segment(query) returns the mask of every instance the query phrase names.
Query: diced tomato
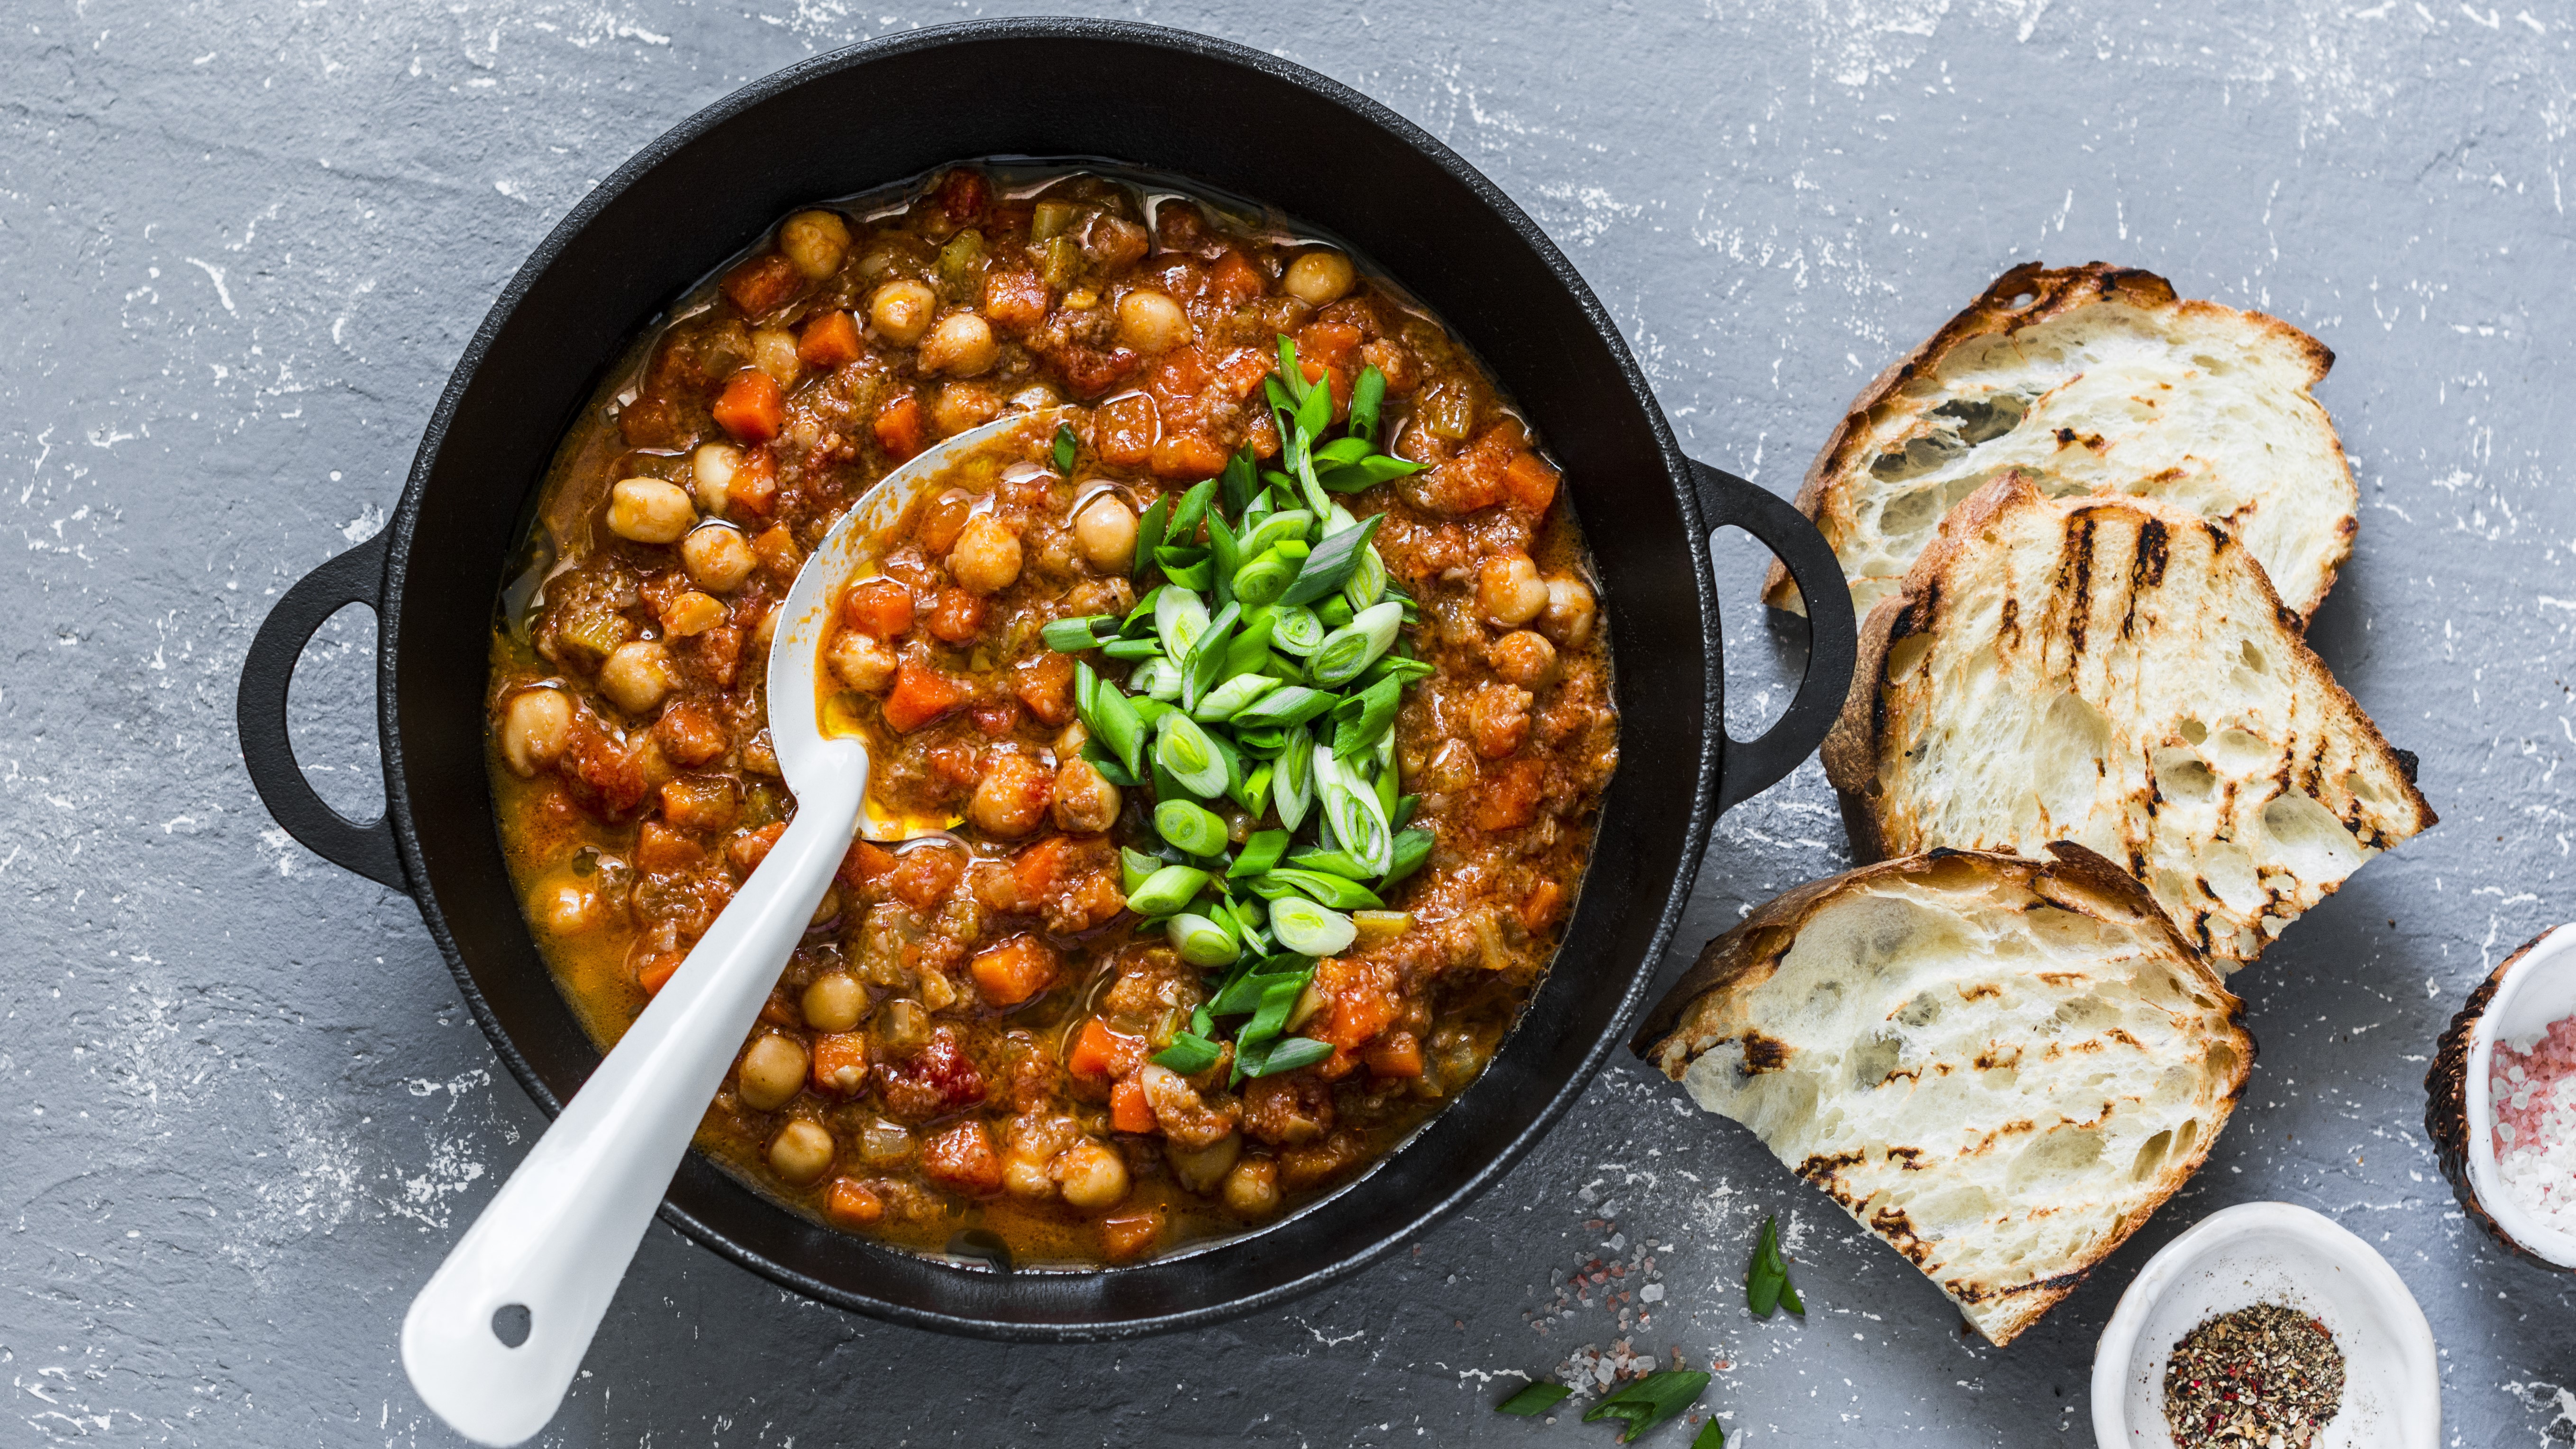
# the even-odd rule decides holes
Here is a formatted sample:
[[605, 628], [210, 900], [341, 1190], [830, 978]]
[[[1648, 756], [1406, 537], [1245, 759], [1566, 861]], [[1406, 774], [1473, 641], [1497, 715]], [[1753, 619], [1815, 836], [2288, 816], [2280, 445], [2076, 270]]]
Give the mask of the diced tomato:
[[1419, 1041], [1412, 1032], [1392, 1031], [1379, 1041], [1370, 1045], [1361, 1055], [1374, 1076], [1389, 1078], [1417, 1078], [1423, 1075], [1423, 1061]]
[[929, 911], [946, 899], [962, 876], [966, 862], [962, 852], [942, 846], [919, 846], [902, 853], [890, 879], [890, 888], [897, 897], [917, 911]]
[[1258, 459], [1267, 460], [1280, 455], [1281, 442], [1275, 418], [1269, 409], [1264, 408], [1255, 412], [1246, 425], [1247, 442]]
[[866, 1083], [869, 1065], [864, 1032], [817, 1033], [811, 1047], [811, 1081], [815, 1091], [847, 1096], [862, 1090]]
[[634, 858], [635, 868], [649, 874], [660, 874], [691, 870], [705, 862], [705, 851], [694, 841], [671, 826], [657, 820], [646, 820], [640, 828]]
[[928, 631], [935, 637], [952, 644], [963, 644], [974, 640], [982, 629], [987, 611], [986, 599], [954, 586], [942, 589], [935, 599], [927, 621]]
[[1131, 1133], [1147, 1133], [1156, 1130], [1156, 1120], [1141, 1083], [1130, 1077], [1119, 1080], [1111, 1089], [1111, 1119], [1114, 1130]]
[[1207, 356], [1199, 346], [1191, 344], [1176, 349], [1165, 355], [1155, 367], [1150, 388], [1164, 399], [1186, 398], [1196, 394], [1208, 384], [1211, 374]]
[[1228, 459], [1227, 453], [1205, 435], [1195, 432], [1182, 432], [1160, 439], [1151, 452], [1151, 468], [1158, 477], [1179, 481], [1194, 481], [1214, 476], [1223, 471]]
[[1534, 934], [1544, 931], [1556, 921], [1564, 905], [1565, 893], [1560, 883], [1546, 878], [1537, 883], [1518, 909], [1517, 914], [1524, 928]]
[[855, 891], [863, 890], [872, 883], [888, 875], [897, 868], [897, 858], [893, 853], [871, 842], [861, 840], [853, 842], [837, 872], [838, 878], [845, 887]]
[[726, 847], [727, 858], [736, 870], [747, 875], [758, 867], [786, 830], [785, 822], [775, 822], [738, 834]]
[[1020, 1005], [1052, 985], [1060, 966], [1057, 953], [1037, 936], [1022, 934], [979, 952], [970, 963], [970, 974], [984, 1000], [993, 1006], [1008, 1007]]
[[1244, 347], [1229, 353], [1216, 371], [1216, 381], [1236, 400], [1246, 399], [1261, 389], [1263, 380], [1275, 371], [1276, 357], [1262, 348]]
[[1559, 472], [1533, 452], [1523, 451], [1514, 455], [1504, 474], [1504, 486], [1514, 502], [1533, 515], [1543, 515], [1552, 503], [1560, 477]]
[[1095, 413], [1093, 445], [1102, 462], [1115, 467], [1137, 467], [1149, 462], [1159, 433], [1159, 416], [1152, 396], [1134, 392], [1103, 403]]
[[[739, 622], [709, 629], [693, 637], [695, 664], [706, 678], [721, 688], [730, 688], [736, 678], [745, 631]], [[766, 607], [751, 603], [750, 607]]]
[[1144, 358], [1132, 349], [1121, 347], [1102, 349], [1077, 344], [1064, 348], [1057, 356], [1068, 382], [1080, 397], [1094, 397], [1133, 376], [1143, 366]]
[[753, 550], [763, 569], [782, 583], [792, 582], [802, 566], [803, 556], [788, 528], [783, 523], [767, 529], [753, 539]]
[[921, 1148], [921, 1168], [926, 1177], [946, 1188], [973, 1196], [988, 1196], [1001, 1190], [1004, 1170], [988, 1129], [982, 1120], [968, 1120], [947, 1128], [928, 1139]]
[[1364, 337], [1360, 329], [1346, 323], [1318, 321], [1308, 325], [1297, 333], [1298, 356], [1301, 362], [1311, 362], [1333, 370], [1353, 370], [1351, 364]]
[[970, 707], [969, 716], [977, 731], [988, 738], [998, 739], [1011, 735], [1017, 727], [1020, 710], [1015, 700], [1005, 697], [984, 700]]
[[1210, 291], [1228, 307], [1238, 307], [1267, 291], [1268, 280], [1264, 273], [1247, 259], [1241, 251], [1229, 247], [1210, 270]]
[[835, 1178], [827, 1190], [824, 1207], [825, 1216], [835, 1224], [847, 1228], [865, 1228], [880, 1221], [884, 1213], [883, 1199], [872, 1189], [850, 1177]]
[[1159, 1206], [1124, 1209], [1101, 1219], [1099, 1230], [1103, 1256], [1112, 1261], [1131, 1261], [1150, 1253], [1158, 1243], [1164, 1231], [1165, 1214]]
[[1074, 674], [1074, 663], [1068, 656], [1050, 649], [1022, 664], [1016, 671], [1015, 693], [1020, 703], [1042, 722], [1052, 727], [1062, 727], [1074, 718], [1071, 690]]
[[783, 398], [775, 381], [757, 368], [746, 367], [735, 372], [711, 409], [715, 421], [737, 440], [749, 444], [765, 443], [777, 437], [784, 426]]
[[653, 729], [654, 738], [667, 758], [684, 768], [695, 768], [723, 754], [730, 747], [730, 738], [711, 710], [696, 701], [681, 701], [667, 707]]
[[738, 511], [756, 517], [767, 517], [772, 509], [778, 489], [778, 474], [776, 456], [768, 446], [745, 449], [727, 488], [726, 499], [728, 511]]
[[927, 1042], [910, 1056], [877, 1064], [876, 1072], [889, 1113], [907, 1121], [926, 1121], [984, 1101], [988, 1090], [986, 1079], [951, 1027], [935, 1028]]
[[728, 272], [720, 283], [720, 289], [747, 317], [759, 318], [781, 307], [801, 289], [802, 279], [792, 262], [781, 253], [772, 252], [745, 261]]
[[1529, 824], [1535, 817], [1543, 786], [1543, 763], [1536, 757], [1522, 755], [1486, 772], [1470, 819], [1478, 829], [1490, 831], [1513, 829]]
[[1096, 1082], [1130, 1074], [1144, 1063], [1148, 1055], [1148, 1044], [1144, 1038], [1113, 1032], [1100, 1018], [1094, 1017], [1086, 1022], [1066, 1060], [1067, 1071], [1075, 1077]]
[[966, 689], [955, 680], [923, 664], [907, 659], [899, 665], [896, 681], [882, 708], [887, 723], [898, 732], [910, 733], [956, 709], [966, 698]]
[[990, 184], [980, 172], [970, 169], [959, 169], [946, 174], [938, 184], [937, 194], [940, 205], [947, 220], [962, 224], [976, 220], [990, 203], [991, 191]]
[[1022, 332], [1045, 319], [1052, 299], [1044, 280], [1033, 272], [1015, 268], [988, 273], [985, 282], [983, 313], [993, 325]]
[[892, 460], [900, 462], [920, 452], [925, 441], [925, 421], [919, 399], [909, 391], [892, 396], [880, 405], [873, 421], [873, 432], [880, 446]]
[[846, 310], [832, 309], [809, 320], [799, 337], [797, 351], [799, 359], [808, 365], [828, 370], [856, 360], [863, 353], [855, 319]]
[[899, 581], [886, 577], [879, 577], [862, 582], [850, 589], [843, 599], [842, 616], [847, 626], [882, 642], [896, 639], [909, 631], [914, 624], [915, 606], [912, 592]]
[[677, 951], [652, 954], [637, 965], [637, 983], [648, 996], [657, 994], [686, 959], [686, 953]]
[[1319, 964], [1314, 981], [1330, 1002], [1317, 1031], [1309, 1032], [1340, 1048], [1356, 1049], [1391, 1026], [1399, 1012], [1391, 969], [1377, 962], [1344, 958], [1327, 958]]
[[730, 830], [740, 805], [733, 782], [723, 777], [685, 777], [666, 782], [660, 789], [661, 816], [672, 825], [685, 830], [711, 832]]

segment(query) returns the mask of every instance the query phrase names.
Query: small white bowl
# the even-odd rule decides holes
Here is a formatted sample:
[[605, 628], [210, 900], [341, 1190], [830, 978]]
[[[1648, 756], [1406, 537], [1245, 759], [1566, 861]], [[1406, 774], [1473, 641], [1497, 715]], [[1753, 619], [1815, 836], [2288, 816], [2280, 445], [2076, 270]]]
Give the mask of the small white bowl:
[[2165, 1372], [2172, 1344], [2211, 1317], [2264, 1302], [2293, 1306], [2323, 1321], [2344, 1357], [2346, 1376], [2340, 1408], [2310, 1449], [2438, 1449], [2439, 1387], [2434, 1342], [2421, 1308], [2385, 1260], [2361, 1239], [2311, 1209], [2266, 1201], [2225, 1208], [2186, 1230], [2155, 1255], [2127, 1289], [2099, 1341], [2091, 1381], [2092, 1414], [2098, 1449], [2173, 1449], [2163, 1409]]
[[2498, 1041], [2536, 1037], [2552, 1022], [2576, 1012], [2576, 926], [2561, 926], [2533, 940], [2504, 961], [2457, 1016], [2427, 1079], [2431, 1098], [2427, 1124], [2465, 1207], [2513, 1248], [2560, 1269], [2576, 1268], [2576, 1235], [2548, 1224], [2523, 1207], [2507, 1189], [2498, 1167], [2490, 1086], [2492, 1057]]

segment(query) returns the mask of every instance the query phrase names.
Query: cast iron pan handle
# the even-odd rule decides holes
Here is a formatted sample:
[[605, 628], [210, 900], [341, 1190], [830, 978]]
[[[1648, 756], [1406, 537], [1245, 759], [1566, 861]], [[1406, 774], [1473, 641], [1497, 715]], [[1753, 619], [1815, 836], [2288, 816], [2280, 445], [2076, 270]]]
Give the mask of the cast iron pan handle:
[[[1857, 642], [1853, 605], [1840, 563], [1814, 524], [1789, 502], [1750, 482], [1693, 460], [1693, 478], [1706, 532], [1731, 524], [1743, 528], [1778, 556], [1804, 599], [1810, 649], [1803, 676], [1788, 709], [1762, 736], [1750, 741], [1728, 739], [1722, 754], [1717, 807], [1721, 812], [1784, 777], [1821, 744], [1843, 706], [1856, 664]], [[1719, 623], [1713, 611], [1705, 625], [1714, 635]], [[1719, 658], [1717, 640], [1711, 638], [1711, 658]]]
[[289, 588], [260, 625], [245, 657], [237, 700], [237, 733], [252, 783], [274, 818], [293, 837], [332, 863], [407, 894], [411, 889], [400, 860], [389, 815], [364, 824], [348, 820], [319, 797], [295, 759], [287, 727], [287, 691], [304, 644], [331, 615], [351, 602], [378, 608], [385, 567], [387, 535], [382, 534], [322, 564]]

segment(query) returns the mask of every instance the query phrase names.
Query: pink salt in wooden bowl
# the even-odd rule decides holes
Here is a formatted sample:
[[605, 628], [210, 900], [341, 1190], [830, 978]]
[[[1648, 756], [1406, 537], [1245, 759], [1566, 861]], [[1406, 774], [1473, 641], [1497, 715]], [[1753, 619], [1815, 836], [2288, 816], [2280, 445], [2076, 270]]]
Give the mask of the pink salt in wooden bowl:
[[2442, 1167], [2466, 1213], [2515, 1252], [2554, 1269], [2576, 1271], [2576, 1234], [2555, 1226], [2528, 1209], [2507, 1190], [2498, 1162], [2491, 1081], [2497, 1042], [2523, 1042], [2540, 1035], [2550, 1023], [2576, 1013], [2576, 924], [2542, 933], [2508, 957], [2470, 997], [2443, 1038], [2426, 1079], [2428, 1095], [2426, 1123]]

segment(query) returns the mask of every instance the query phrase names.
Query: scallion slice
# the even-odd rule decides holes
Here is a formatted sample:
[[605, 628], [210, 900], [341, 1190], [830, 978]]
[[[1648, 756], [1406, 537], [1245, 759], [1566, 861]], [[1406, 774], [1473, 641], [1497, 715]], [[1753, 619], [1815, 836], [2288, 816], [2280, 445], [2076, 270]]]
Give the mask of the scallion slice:
[[1349, 759], [1371, 749], [1390, 731], [1401, 697], [1401, 681], [1384, 678], [1360, 693], [1347, 698], [1334, 711], [1335, 729], [1332, 744], [1334, 753], [1338, 758]]
[[1170, 1046], [1152, 1056], [1150, 1060], [1183, 1076], [1192, 1076], [1212, 1068], [1221, 1058], [1223, 1053], [1220, 1045], [1189, 1031], [1177, 1032]]
[[1247, 1075], [1258, 1077], [1274, 1076], [1322, 1062], [1333, 1055], [1333, 1047], [1325, 1042], [1305, 1037], [1289, 1037], [1279, 1041], [1265, 1052], [1260, 1063], [1247, 1071]]
[[1185, 962], [1203, 968], [1229, 964], [1239, 957], [1241, 949], [1235, 935], [1209, 917], [1195, 913], [1183, 912], [1170, 917], [1165, 929], [1170, 942]]
[[1183, 659], [1207, 626], [1210, 616], [1205, 602], [1193, 591], [1176, 585], [1167, 585], [1155, 592], [1154, 626], [1161, 639], [1163, 648], [1174, 660]]
[[1191, 711], [1193, 718], [1206, 723], [1224, 722], [1237, 718], [1238, 712], [1267, 692], [1279, 687], [1279, 681], [1264, 675], [1246, 673], [1233, 676], [1202, 697], [1197, 708]]
[[1185, 713], [1173, 709], [1158, 720], [1154, 753], [1155, 763], [1190, 793], [1206, 800], [1225, 795], [1229, 782], [1226, 758], [1215, 741]]
[[1277, 544], [1289, 540], [1304, 542], [1314, 522], [1314, 515], [1305, 509], [1292, 509], [1271, 514], [1247, 535], [1241, 545], [1242, 556], [1249, 560]]
[[1392, 646], [1401, 627], [1401, 606], [1390, 601], [1374, 604], [1358, 612], [1349, 624], [1328, 635], [1310, 657], [1309, 670], [1318, 684], [1335, 686], [1352, 681]]
[[1320, 957], [1332, 956], [1348, 948], [1356, 936], [1356, 929], [1347, 915], [1291, 893], [1273, 899], [1270, 908], [1271, 928], [1285, 947], [1305, 954]]
[[1273, 630], [1272, 643], [1279, 650], [1301, 658], [1310, 657], [1330, 631], [1312, 610], [1303, 606], [1284, 605], [1279, 608], [1278, 618]]
[[1346, 423], [1352, 435], [1373, 441], [1377, 433], [1381, 409], [1387, 386], [1387, 378], [1374, 363], [1365, 364], [1354, 384]]
[[1315, 750], [1313, 775], [1318, 799], [1335, 837], [1344, 849], [1369, 867], [1372, 874], [1382, 873], [1391, 866], [1391, 832], [1375, 788], [1334, 757], [1329, 747], [1320, 746]]
[[1076, 662], [1076, 710], [1089, 734], [1118, 757], [1131, 777], [1142, 774], [1144, 723], [1135, 707], [1114, 687], [1102, 682], [1086, 663]]
[[1195, 867], [1182, 865], [1164, 865], [1155, 870], [1135, 890], [1128, 892], [1128, 908], [1139, 915], [1151, 917], [1171, 915], [1190, 903], [1211, 879], [1208, 873]]
[[1130, 690], [1163, 701], [1173, 701], [1180, 697], [1183, 679], [1180, 669], [1157, 651], [1154, 656], [1145, 660], [1130, 674], [1127, 685]]
[[1392, 863], [1380, 882], [1380, 890], [1389, 889], [1416, 871], [1428, 860], [1435, 842], [1432, 832], [1419, 829], [1405, 829], [1395, 836], [1391, 853]]
[[1369, 548], [1385, 516], [1380, 513], [1348, 529], [1326, 535], [1304, 562], [1297, 578], [1280, 601], [1289, 604], [1307, 604], [1338, 593], [1356, 570], [1360, 551]]
[[1159, 657], [1162, 652], [1160, 645], [1152, 639], [1130, 639], [1123, 638], [1110, 641], [1100, 648], [1105, 657], [1125, 661], [1138, 661]]
[[1208, 505], [1217, 490], [1217, 479], [1206, 479], [1189, 489], [1171, 514], [1167, 537], [1169, 542], [1184, 545], [1194, 544], [1198, 530], [1207, 513]]
[[1239, 728], [1299, 724], [1318, 718], [1340, 704], [1340, 696], [1301, 685], [1289, 684], [1269, 693], [1235, 715], [1232, 720]]
[[1236, 859], [1227, 872], [1228, 877], [1237, 879], [1258, 876], [1270, 870], [1283, 856], [1291, 837], [1288, 830], [1266, 830], [1252, 833], [1245, 841]]
[[1135, 542], [1133, 568], [1139, 578], [1155, 561], [1158, 548], [1163, 543], [1171, 510], [1169, 497], [1158, 497], [1144, 512], [1140, 518]]
[[1102, 643], [1105, 634], [1114, 632], [1115, 619], [1108, 615], [1090, 615], [1049, 621], [1041, 630], [1041, 639], [1049, 648], [1060, 652], [1074, 653], [1093, 648]]
[[1228, 843], [1225, 822], [1212, 812], [1187, 799], [1169, 799], [1158, 802], [1153, 813], [1156, 830], [1161, 837], [1189, 855], [1205, 858], [1221, 857]]
[[1165, 864], [1159, 858], [1123, 846], [1120, 851], [1122, 894], [1132, 898], [1145, 882]]
[[1305, 819], [1314, 802], [1312, 766], [1313, 752], [1311, 731], [1301, 722], [1289, 728], [1279, 756], [1272, 786], [1274, 808], [1283, 827], [1293, 833]]
[[[1322, 905], [1338, 910], [1383, 909], [1384, 900], [1359, 882], [1338, 875], [1292, 867], [1279, 867], [1267, 872], [1262, 881], [1265, 886], [1274, 883], [1311, 897]], [[1263, 888], [1258, 892], [1268, 899], [1280, 899], [1280, 892]]]

